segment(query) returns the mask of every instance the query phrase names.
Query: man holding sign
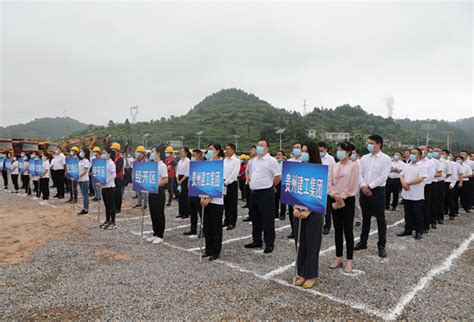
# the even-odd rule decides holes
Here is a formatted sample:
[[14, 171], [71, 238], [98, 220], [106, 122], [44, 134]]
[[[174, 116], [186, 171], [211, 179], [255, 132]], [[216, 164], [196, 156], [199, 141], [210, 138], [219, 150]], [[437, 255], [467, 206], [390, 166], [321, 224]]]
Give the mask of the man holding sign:
[[262, 231], [264, 236], [265, 246], [264, 253], [268, 254], [272, 252], [274, 248], [275, 233], [274, 210], [274, 194], [275, 188], [281, 180], [281, 171], [276, 159], [269, 155], [269, 143], [265, 140], [260, 140], [256, 146], [257, 157], [253, 159], [250, 173], [250, 207], [252, 215], [252, 230], [253, 242], [244, 246], [247, 248], [260, 248], [263, 246], [262, 237]]
[[312, 288], [316, 282], [318, 276], [319, 260], [319, 254], [322, 238], [322, 229], [324, 216], [326, 211], [328, 166], [322, 165], [319, 151], [315, 143], [310, 143], [302, 146], [302, 150], [307, 152], [309, 156], [308, 162], [301, 163], [297, 162], [283, 162], [282, 188], [281, 201], [294, 207], [293, 215], [295, 219], [295, 226], [297, 226], [295, 239], [296, 243], [296, 268], [295, 285], [307, 288]]

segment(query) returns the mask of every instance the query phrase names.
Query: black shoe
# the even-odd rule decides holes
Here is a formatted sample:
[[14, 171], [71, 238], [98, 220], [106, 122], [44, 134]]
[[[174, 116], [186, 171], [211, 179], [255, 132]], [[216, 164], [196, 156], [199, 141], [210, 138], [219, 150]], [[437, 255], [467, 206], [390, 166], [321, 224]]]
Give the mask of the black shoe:
[[286, 217], [283, 213], [283, 215], [281, 215], [280, 214], [279, 219], [283, 221], [283, 219], [284, 221]]
[[464, 209], [466, 213], [470, 213], [470, 209], [465, 209], [467, 208]]
[[423, 234], [425, 234], [429, 233], [429, 229], [427, 228], [426, 227], [423, 231]]
[[54, 198], [58, 198], [58, 194], [57, 194], [52, 197]]
[[245, 218], [244, 217], [243, 222], [251, 222], [251, 218], [249, 216]]
[[361, 225], [361, 222], [360, 221], [356, 221], [355, 226], [357, 226], [357, 227]]
[[184, 232], [183, 235], [186, 236], [197, 235], [197, 233], [192, 231], [186, 231], [188, 232]]
[[378, 251], [379, 255], [379, 257], [384, 258], [387, 256], [386, 252], [385, 247], [380, 247]]
[[142, 207], [145, 209], [147, 209], [147, 206]]
[[82, 208], [81, 212], [78, 213], [78, 215], [83, 215], [88, 214], [88, 211], [87, 211], [83, 209]]
[[412, 234], [412, 233], [407, 231], [403, 231], [403, 232], [397, 234], [398, 237], [409, 236], [413, 235]]
[[182, 218], [182, 215], [179, 214], [175, 217], [178, 218]]
[[253, 242], [248, 244], [247, 244], [243, 247], [250, 249], [258, 248], [262, 248], [262, 244], [261, 243], [257, 243]]
[[415, 238], [417, 240], [423, 239], [422, 238], [422, 234], [420, 233], [416, 233]]
[[385, 207], [385, 210], [389, 210], [389, 207]]
[[205, 253], [202, 255], [202, 258], [205, 258], [211, 256], [209, 254]]
[[292, 233], [286, 237], [289, 239], [294, 239], [294, 234]]
[[230, 225], [226, 223], [224, 223], [222, 227], [224, 228]]
[[228, 225], [226, 230], [228, 230], [229, 231], [234, 229], [235, 227], [235, 226], [231, 224], [229, 225]]
[[91, 201], [95, 201], [95, 202], [100, 200], [98, 198], [94, 198], [92, 199], [91, 200]]
[[73, 199], [71, 198], [67, 200], [66, 203], [73, 203]]
[[437, 229], [437, 227], [436, 223], [432, 223], [431, 226], [432, 229]]
[[273, 252], [274, 247], [265, 247], [264, 252], [265, 254], [269, 254], [269, 253]]
[[391, 210], [392, 211], [396, 211], [396, 207], [392, 207]]
[[167, 203], [166, 205], [167, 207], [171, 206], [171, 203]]
[[360, 242], [359, 242], [354, 246], [354, 250], [360, 250], [367, 249], [367, 244], [364, 244]]
[[141, 205], [137, 204], [133, 206], [132, 209], [141, 208]]
[[449, 220], [454, 220], [454, 216], [449, 216]]
[[210, 261], [213, 261], [218, 259], [218, 256], [211, 256], [207, 259]]
[[64, 196], [58, 196], [60, 197], [56, 197], [59, 199], [64, 199]]
[[438, 224], [444, 224], [444, 220], [438, 220]]
[[243, 207], [242, 205], [242, 208], [249, 208], [249, 207], [246, 203]]
[[328, 235], [329, 233], [329, 229], [325, 228], [323, 230], [323, 235]]
[[121, 209], [116, 209], [115, 212], [116, 214], [121, 213]]

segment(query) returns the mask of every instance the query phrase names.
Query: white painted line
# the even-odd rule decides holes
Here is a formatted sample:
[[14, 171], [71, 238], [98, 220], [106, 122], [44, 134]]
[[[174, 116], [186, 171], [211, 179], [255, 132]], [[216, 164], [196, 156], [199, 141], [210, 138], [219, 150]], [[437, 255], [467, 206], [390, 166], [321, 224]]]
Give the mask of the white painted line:
[[[248, 239], [252, 237], [252, 235], [248, 235], [246, 236], [238, 237], [229, 239], [222, 242], [222, 244], [226, 244], [241, 240]], [[276, 231], [280, 231], [291, 227], [290, 225], [287, 225], [280, 227], [274, 230]], [[190, 248], [192, 249], [188, 249], [188, 251], [195, 251], [200, 249], [198, 248]]]
[[431, 281], [434, 277], [450, 270], [452, 266], [454, 261], [462, 255], [468, 248], [470, 244], [474, 239], [474, 234], [472, 234], [461, 243], [459, 247], [452, 251], [450, 255], [446, 259], [444, 262], [430, 270], [427, 274], [420, 279], [410, 292], [403, 296], [393, 310], [389, 314], [386, 318], [386, 320], [396, 320], [403, 311], [408, 304], [412, 301], [418, 292], [426, 287]]
[[[264, 275], [264, 277], [268, 279], [283, 273], [292, 268], [295, 264], [294, 260], [293, 262], [289, 264], [276, 269], [271, 271]], [[319, 256], [322, 256], [327, 254], [327, 253], [335, 251], [335, 246], [331, 246], [324, 250], [320, 251]], [[392, 224], [387, 226], [387, 229], [398, 225], [405, 222], [404, 221], [403, 219]], [[369, 236], [378, 233], [378, 230], [375, 230], [371, 232], [370, 231]], [[360, 237], [354, 238], [354, 242], [360, 241]]]

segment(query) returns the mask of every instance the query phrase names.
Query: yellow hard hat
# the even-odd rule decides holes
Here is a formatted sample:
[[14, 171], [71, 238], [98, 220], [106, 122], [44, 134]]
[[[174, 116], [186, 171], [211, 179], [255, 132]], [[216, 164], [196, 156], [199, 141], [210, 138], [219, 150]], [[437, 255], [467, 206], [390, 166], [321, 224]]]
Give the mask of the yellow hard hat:
[[136, 153], [141, 152], [145, 153], [146, 151], [144, 146], [138, 146], [135, 152]]
[[95, 146], [92, 151], [95, 152], [101, 152], [101, 149], [97, 146]]
[[246, 160], [247, 159], [247, 155], [243, 154], [242, 155], [241, 154], [239, 158], [242, 160]]
[[112, 149], [116, 149], [114, 150], [120, 151], [121, 147], [119, 143], [116, 142], [112, 143], [111, 148]]
[[70, 148], [70, 152], [71, 151], [79, 152], [79, 148], [76, 146], [74, 146]]
[[174, 153], [174, 151], [173, 147], [169, 146], [165, 149], [165, 153]]

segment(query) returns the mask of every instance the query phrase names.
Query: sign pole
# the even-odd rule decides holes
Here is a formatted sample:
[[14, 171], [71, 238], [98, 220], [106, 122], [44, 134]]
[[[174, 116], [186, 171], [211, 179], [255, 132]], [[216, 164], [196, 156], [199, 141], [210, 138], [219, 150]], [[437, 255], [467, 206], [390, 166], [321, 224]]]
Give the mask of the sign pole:
[[141, 191], [141, 192], [143, 195], [141, 208], [142, 210], [141, 230], [141, 234], [140, 243], [141, 245], [143, 242], [144, 225], [145, 211], [145, 194], [148, 194], [148, 191], [144, 190]]
[[296, 278], [298, 273], [298, 259], [300, 243], [301, 233], [301, 226], [302, 218], [297, 218], [299, 219], [298, 228], [298, 234], [296, 242], [296, 249], [295, 268], [295, 272], [293, 280], [293, 284], [297, 283], [296, 282]]
[[[202, 209], [200, 221], [200, 232], [198, 238], [200, 235], [200, 263], [202, 263], [203, 247], [203, 241], [204, 237], [202, 232], [203, 230], [203, 222], [204, 218], [205, 208], [206, 207], [202, 206]], [[209, 198], [209, 196], [205, 195], [201, 195], [200, 198]]]
[[[99, 196], [95, 196], [95, 197], [97, 200], [97, 204], [98, 208], [97, 215], [98, 224], [100, 225], [100, 198], [97, 197]], [[99, 191], [99, 189], [96, 185], [96, 190]], [[97, 186], [97, 183], [96, 184]]]

